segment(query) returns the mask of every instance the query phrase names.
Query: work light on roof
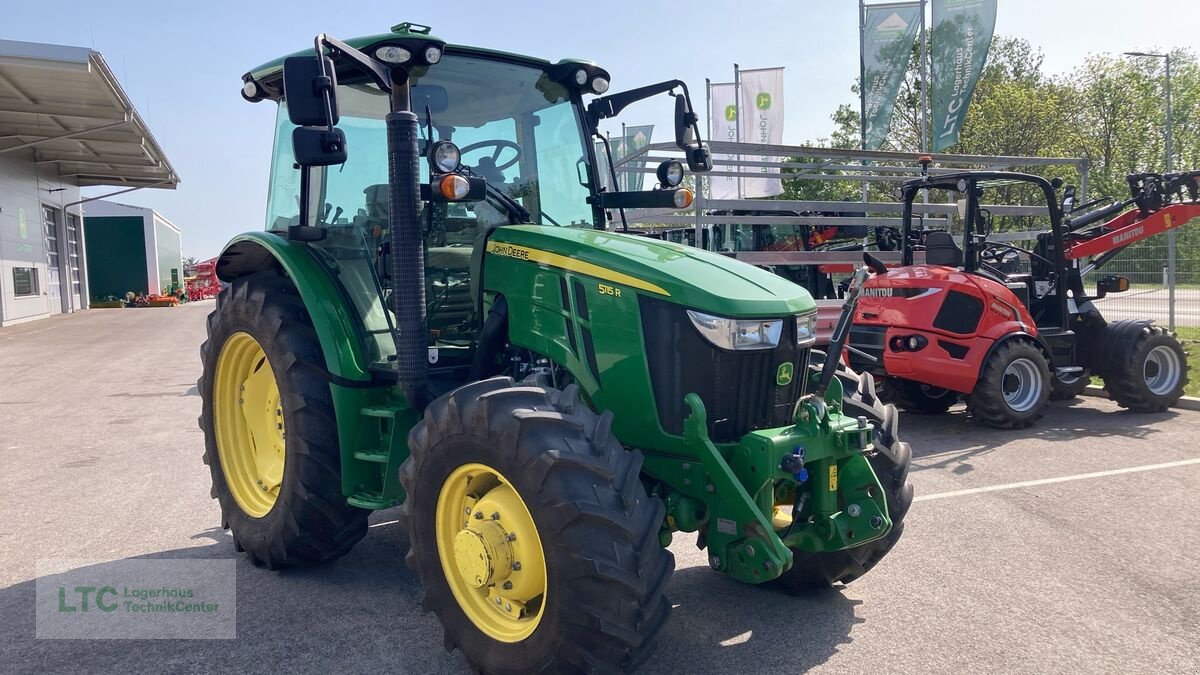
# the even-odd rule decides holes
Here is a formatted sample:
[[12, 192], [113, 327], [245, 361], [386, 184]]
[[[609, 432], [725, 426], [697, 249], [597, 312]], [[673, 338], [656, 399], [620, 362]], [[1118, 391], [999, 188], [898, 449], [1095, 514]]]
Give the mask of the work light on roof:
[[592, 80], [591, 87], [592, 91], [596, 94], [604, 94], [609, 89], [610, 83], [605, 77], [597, 77]]
[[404, 64], [411, 60], [412, 56], [411, 52], [407, 49], [403, 47], [395, 45], [386, 45], [378, 48], [374, 55], [381, 61], [392, 64]]
[[438, 63], [442, 56], [442, 52], [437, 46], [430, 46], [425, 49], [424, 56], [425, 60], [430, 66]]

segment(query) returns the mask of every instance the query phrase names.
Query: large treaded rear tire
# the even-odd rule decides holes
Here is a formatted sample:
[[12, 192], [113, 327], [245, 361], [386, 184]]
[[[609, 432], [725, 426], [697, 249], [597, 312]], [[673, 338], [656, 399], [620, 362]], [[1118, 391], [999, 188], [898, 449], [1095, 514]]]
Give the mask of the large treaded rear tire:
[[[974, 389], [967, 399], [968, 412], [978, 421], [991, 427], [1003, 429], [1023, 429], [1030, 426], [1043, 415], [1050, 395], [1052, 375], [1045, 355], [1038, 346], [1027, 340], [1013, 338], [1002, 343], [995, 349], [984, 364]], [[1014, 386], [1006, 380], [1015, 376], [1008, 369], [1018, 363], [1029, 368], [1028, 382], [1018, 378], [1018, 386], [1028, 386], [1037, 390], [1031, 393], [1029, 403], [1016, 408], [1007, 401], [1005, 392]], [[1023, 368], [1014, 368], [1018, 372], [1023, 372]]]
[[[574, 672], [634, 669], [649, 655], [671, 608], [664, 591], [675, 563], [672, 554], [660, 545], [658, 536], [666, 511], [661, 500], [649, 498], [640, 479], [642, 456], [637, 450], [626, 450], [610, 432], [611, 413], [596, 415], [580, 402], [574, 384], [561, 391], [537, 386], [515, 386], [511, 378], [497, 377], [466, 385], [432, 402], [409, 436], [410, 458], [401, 466], [400, 479], [408, 495], [399, 516], [411, 539], [407, 562], [421, 578], [425, 590], [424, 607], [436, 613], [444, 627], [446, 649], [460, 649], [473, 667], [485, 673]], [[534, 519], [545, 556], [547, 579], [544, 612], [535, 630], [520, 642], [506, 643], [488, 636], [469, 618], [453, 595], [439, 559], [434, 515], [443, 482], [457, 467], [476, 462], [495, 468], [510, 480]]]
[[775, 582], [785, 590], [797, 592], [830, 586], [835, 583], [848, 584], [864, 575], [889, 553], [903, 534], [905, 517], [912, 503], [914, 494], [913, 486], [907, 480], [912, 457], [910, 445], [899, 438], [898, 429], [899, 414], [894, 405], [882, 403], [876, 393], [872, 376], [866, 373], [859, 374], [840, 365], [837, 375], [844, 388], [843, 413], [852, 417], [865, 416], [875, 426], [874, 451], [868, 458], [884, 490], [893, 527], [885, 537], [861, 546], [841, 551], [814, 554], [793, 549], [793, 566]]
[[[1155, 325], [1148, 325], [1143, 328], [1141, 333], [1125, 354], [1117, 355], [1116, 364], [1104, 378], [1104, 387], [1112, 399], [1119, 405], [1136, 412], [1162, 412], [1175, 405], [1183, 394], [1188, 380], [1186, 353], [1181, 343], [1163, 328]], [[1147, 381], [1149, 365], [1146, 361], [1156, 349], [1165, 350], [1167, 354], [1174, 354], [1175, 364], [1179, 370], [1177, 383], [1167, 391], [1158, 394], [1152, 391]]]
[[958, 392], [931, 386], [902, 378], [890, 377], [885, 380], [879, 393], [881, 398], [905, 411], [920, 414], [943, 414], [960, 399]]
[[[275, 272], [262, 272], [236, 279], [218, 295], [215, 308], [207, 320], [208, 339], [200, 346], [203, 373], [197, 384], [203, 402], [199, 424], [205, 435], [204, 463], [209, 466], [212, 480], [211, 496], [219, 501], [222, 512], [221, 527], [231, 529], [236, 549], [247, 553], [254, 563], [276, 569], [288, 566], [317, 564], [346, 554], [366, 533], [369, 511], [349, 506], [341, 494], [339, 445], [329, 384], [301, 363], [325, 364], [320, 344], [305, 306], [291, 281]], [[218, 358], [227, 339], [238, 331], [250, 334], [262, 347], [274, 371], [287, 430], [283, 476], [278, 497], [270, 511], [260, 518], [250, 517], [239, 507], [226, 481], [217, 446], [213, 416], [214, 377]]]

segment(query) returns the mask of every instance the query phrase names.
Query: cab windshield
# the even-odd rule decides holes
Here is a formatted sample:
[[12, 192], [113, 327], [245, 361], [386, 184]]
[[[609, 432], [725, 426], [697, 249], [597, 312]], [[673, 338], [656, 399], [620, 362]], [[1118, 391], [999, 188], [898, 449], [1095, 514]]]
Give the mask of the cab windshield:
[[[594, 211], [588, 203], [590, 167], [582, 122], [566, 88], [550, 79], [545, 70], [509, 62], [446, 54], [441, 62], [413, 78], [412, 107], [420, 119], [422, 143], [430, 141], [427, 123], [432, 122], [432, 140], [452, 140], [462, 151], [462, 165], [523, 205], [537, 224], [594, 227]], [[368, 84], [345, 84], [338, 86], [339, 127], [346, 134], [349, 159], [345, 164], [313, 172], [321, 178], [314, 184], [314, 219], [327, 226], [351, 222], [386, 208], [387, 159], [384, 116], [389, 112], [389, 95]], [[279, 111], [267, 219], [267, 229], [281, 229], [298, 217], [299, 173], [293, 169], [290, 137], [292, 128], [283, 102]], [[509, 214], [500, 202], [490, 200], [469, 206], [436, 204], [434, 216], [446, 216], [458, 228], [509, 223]], [[422, 181], [428, 181], [428, 165], [421, 162]], [[340, 207], [342, 213], [336, 220], [332, 216]], [[329, 218], [321, 218], [328, 208]]]
[[[464, 167], [519, 203], [534, 223], [553, 226], [595, 227], [595, 212], [588, 202], [592, 172], [577, 100], [542, 69], [511, 62], [448, 54], [436, 65], [414, 75], [412, 83], [412, 110], [420, 117], [422, 150], [432, 141], [451, 140], [461, 149]], [[345, 82], [338, 86], [339, 127], [347, 137], [348, 160], [342, 165], [310, 169], [309, 225], [324, 227], [324, 237], [310, 245], [320, 263], [329, 267], [357, 309], [364, 332], [363, 344], [371, 361], [384, 362], [394, 350], [386, 266], [379, 265], [387, 245], [388, 195], [388, 163], [385, 118], [389, 111], [389, 96], [374, 86]], [[479, 324], [475, 250], [483, 246], [488, 229], [518, 220], [510, 205], [490, 194], [486, 201], [471, 203], [424, 203], [420, 217], [425, 226], [427, 315], [430, 330], [443, 365], [467, 363]], [[295, 168], [286, 100], [280, 102], [265, 227], [278, 231], [299, 223], [300, 172]], [[421, 182], [429, 181], [428, 162], [420, 161]]]

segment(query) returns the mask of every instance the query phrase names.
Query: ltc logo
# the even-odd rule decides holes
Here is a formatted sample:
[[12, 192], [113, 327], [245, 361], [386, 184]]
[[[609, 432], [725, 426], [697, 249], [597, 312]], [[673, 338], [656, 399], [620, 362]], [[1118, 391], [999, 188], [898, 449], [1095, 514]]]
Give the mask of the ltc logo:
[[724, 117], [726, 121], [735, 121], [737, 118], [737, 109], [735, 105], [726, 105], [724, 112]]
[[785, 386], [792, 382], [794, 372], [794, 364], [790, 362], [785, 362], [778, 365], [776, 376], [776, 382], [777, 386]]
[[756, 95], [755, 102], [756, 108], [759, 110], [770, 110], [772, 103], [772, 98], [770, 94], [766, 92], [760, 92]]

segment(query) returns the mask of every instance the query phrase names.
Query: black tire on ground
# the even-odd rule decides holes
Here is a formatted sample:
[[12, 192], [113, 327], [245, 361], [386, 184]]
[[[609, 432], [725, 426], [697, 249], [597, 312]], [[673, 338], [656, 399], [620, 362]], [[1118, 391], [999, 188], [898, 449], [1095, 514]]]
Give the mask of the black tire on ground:
[[922, 414], [943, 414], [960, 399], [960, 394], [957, 392], [901, 378], [889, 377], [883, 383], [880, 392], [882, 398], [888, 402], [907, 412]]
[[797, 592], [830, 586], [835, 583], [848, 584], [866, 573], [889, 553], [903, 534], [905, 517], [913, 500], [913, 486], [907, 480], [912, 454], [909, 444], [899, 439], [898, 431], [898, 412], [893, 405], [883, 403], [876, 394], [872, 375], [858, 374], [842, 366], [837, 374], [844, 388], [843, 413], [851, 417], [865, 416], [875, 426], [874, 451], [868, 458], [884, 490], [893, 527], [885, 537], [858, 547], [836, 552], [813, 554], [793, 549], [793, 566], [774, 582], [787, 591]]
[[1065, 381], [1056, 374], [1051, 378], [1051, 390], [1049, 398], [1052, 401], [1063, 401], [1073, 399], [1080, 396], [1090, 383], [1090, 374], [1086, 369], [1080, 373], [1068, 377]]
[[[423, 581], [425, 608], [436, 613], [444, 627], [446, 649], [459, 648], [474, 667], [485, 673], [554, 672], [636, 668], [649, 654], [671, 608], [664, 591], [675, 564], [672, 554], [660, 545], [658, 535], [666, 513], [662, 501], [649, 497], [640, 479], [642, 456], [637, 450], [626, 450], [610, 432], [611, 413], [596, 415], [580, 402], [575, 384], [562, 391], [544, 387], [515, 386], [511, 378], [497, 377], [466, 385], [432, 402], [409, 436], [410, 458], [401, 466], [400, 479], [408, 495], [399, 515], [411, 541], [407, 561]], [[527, 506], [541, 537], [547, 572], [546, 606], [534, 632], [516, 644], [497, 641], [478, 629], [457, 602], [444, 575], [435, 538], [435, 511], [442, 484], [455, 468], [474, 462], [485, 464], [506, 476]]]
[[1043, 415], [1050, 393], [1052, 376], [1046, 356], [1038, 346], [1027, 340], [1011, 337], [995, 349], [984, 364], [974, 390], [967, 398], [968, 412], [977, 420], [989, 426], [1004, 429], [1026, 429]]
[[[339, 445], [329, 384], [301, 362], [325, 364], [320, 344], [305, 306], [290, 280], [271, 270], [236, 279], [217, 296], [216, 307], [207, 320], [208, 339], [201, 346], [203, 373], [197, 384], [203, 403], [199, 423], [205, 435], [204, 462], [209, 466], [213, 485], [211, 495], [220, 502], [223, 528], [231, 529], [236, 549], [245, 551], [254, 563], [276, 569], [287, 566], [316, 564], [345, 554], [366, 534], [369, 511], [348, 505], [341, 493]], [[286, 429], [284, 470], [279, 494], [272, 509], [259, 519], [248, 515], [237, 504], [226, 481], [216, 443], [213, 410], [215, 372], [220, 351], [230, 336], [241, 331], [250, 334], [261, 345], [276, 376]]]
[[1176, 404], [1183, 394], [1188, 378], [1186, 354], [1181, 343], [1161, 326], [1147, 325], [1125, 353], [1117, 355], [1117, 363], [1104, 379], [1105, 388], [1113, 400], [1121, 406], [1136, 412], [1161, 412]]

